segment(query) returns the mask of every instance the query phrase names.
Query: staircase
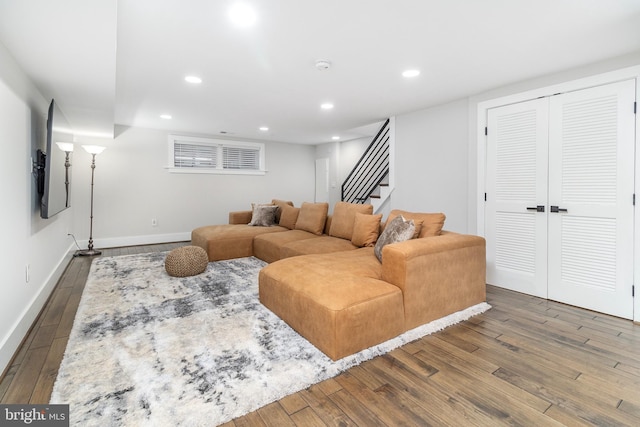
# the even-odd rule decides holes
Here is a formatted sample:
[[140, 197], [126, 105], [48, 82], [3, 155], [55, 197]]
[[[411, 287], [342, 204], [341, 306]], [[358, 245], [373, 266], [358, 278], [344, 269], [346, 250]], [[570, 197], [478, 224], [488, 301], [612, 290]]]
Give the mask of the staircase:
[[353, 203], [369, 203], [373, 205], [375, 213], [379, 212], [393, 191], [393, 175], [392, 171], [394, 138], [394, 118], [392, 117], [383, 124], [364, 153], [345, 180], [342, 186], [342, 201]]

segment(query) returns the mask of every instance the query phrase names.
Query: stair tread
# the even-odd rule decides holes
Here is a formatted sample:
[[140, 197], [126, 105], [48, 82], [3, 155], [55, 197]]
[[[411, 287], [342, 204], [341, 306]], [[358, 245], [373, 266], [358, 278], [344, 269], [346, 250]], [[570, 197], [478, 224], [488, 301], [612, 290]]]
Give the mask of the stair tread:
[[378, 199], [381, 197], [378, 195], [371, 195], [370, 198], [374, 199]]
[[387, 183], [380, 183], [379, 186], [383, 186], [387, 187], [390, 185]]

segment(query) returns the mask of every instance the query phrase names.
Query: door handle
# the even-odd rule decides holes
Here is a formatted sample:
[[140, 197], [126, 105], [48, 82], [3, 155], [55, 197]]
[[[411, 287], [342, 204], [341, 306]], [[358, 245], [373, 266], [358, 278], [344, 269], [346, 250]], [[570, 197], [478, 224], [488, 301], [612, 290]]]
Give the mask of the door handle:
[[566, 209], [560, 208], [557, 206], [552, 206], [554, 205], [550, 206], [550, 212], [555, 213], [564, 212], [568, 212], [568, 210]]
[[535, 207], [528, 207], [525, 209], [530, 210], [534, 210], [538, 212], [545, 212], [545, 206], [543, 205], [538, 205]]

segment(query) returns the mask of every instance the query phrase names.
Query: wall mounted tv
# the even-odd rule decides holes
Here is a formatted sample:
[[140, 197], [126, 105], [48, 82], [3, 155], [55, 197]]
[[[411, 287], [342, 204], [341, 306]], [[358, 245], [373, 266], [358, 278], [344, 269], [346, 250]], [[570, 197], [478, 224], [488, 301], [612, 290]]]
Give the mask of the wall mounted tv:
[[73, 133], [65, 117], [53, 99], [49, 107], [47, 120], [46, 137], [46, 151], [38, 150], [37, 156], [38, 170], [38, 191], [40, 196], [41, 218], [49, 218], [70, 207], [71, 173], [71, 156], [73, 149]]

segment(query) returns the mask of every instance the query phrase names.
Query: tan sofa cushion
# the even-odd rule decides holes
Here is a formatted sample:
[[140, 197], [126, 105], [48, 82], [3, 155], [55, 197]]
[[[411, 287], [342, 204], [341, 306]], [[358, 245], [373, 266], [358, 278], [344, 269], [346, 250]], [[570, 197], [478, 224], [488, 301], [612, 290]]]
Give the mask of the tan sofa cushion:
[[191, 234], [191, 239], [192, 245], [202, 247], [207, 253], [210, 261], [214, 261], [244, 257], [253, 256], [253, 240], [256, 235], [285, 232], [289, 230], [281, 226], [264, 227], [256, 227], [245, 224], [225, 224], [200, 227], [193, 230]]
[[352, 238], [351, 239], [352, 244], [359, 247], [367, 247], [374, 246], [378, 238], [381, 224], [382, 214], [372, 215], [368, 215], [357, 212], [355, 216]]
[[350, 240], [346, 240], [341, 238], [324, 235], [308, 240], [297, 241], [285, 244], [281, 249], [280, 254], [280, 259], [296, 256], [312, 254], [318, 254], [339, 252], [357, 249], [358, 247], [352, 244]]
[[337, 202], [334, 208], [330, 230], [328, 234], [331, 236], [338, 237], [349, 240], [352, 238], [355, 218], [356, 213], [369, 214], [373, 214], [373, 206], [369, 204], [359, 204], [343, 202]]
[[[307, 241], [319, 238], [319, 236], [309, 232], [301, 230], [287, 230], [286, 232], [271, 234], [274, 238], [270, 238], [265, 234], [263, 239], [258, 236], [253, 240], [253, 255], [266, 262], [271, 263], [282, 258], [282, 248], [289, 243], [299, 241]], [[275, 236], [277, 234], [280, 236]]]
[[396, 216], [401, 215], [406, 219], [413, 219], [417, 229], [418, 221], [422, 221], [421, 229], [418, 237], [420, 238], [440, 235], [445, 221], [446, 217], [443, 213], [417, 213], [400, 210], [392, 210], [389, 215], [385, 224], [385, 228]]
[[381, 266], [372, 254], [372, 248], [364, 248], [344, 253], [301, 256], [284, 259], [263, 268], [259, 275], [259, 296], [262, 303], [332, 359], [336, 360], [392, 338], [403, 332], [404, 320], [402, 294], [398, 288], [378, 279]]
[[275, 217], [276, 217], [276, 223], [279, 223], [281, 217], [282, 209], [286, 206], [293, 206], [293, 202], [292, 201], [288, 201], [277, 199], [272, 199], [272, 204], [278, 206]]
[[303, 202], [294, 228], [297, 230], [307, 231], [314, 234], [319, 235], [323, 234], [323, 231], [327, 217], [328, 211], [328, 203], [313, 203]]
[[251, 221], [252, 215], [252, 210], [247, 210], [245, 211], [235, 211], [229, 212], [228, 219], [228, 224], [247, 224]]
[[286, 205], [281, 208], [281, 213], [279, 223], [279, 225], [285, 227], [289, 229], [294, 229], [300, 210], [301, 209], [291, 206], [286, 206]]

